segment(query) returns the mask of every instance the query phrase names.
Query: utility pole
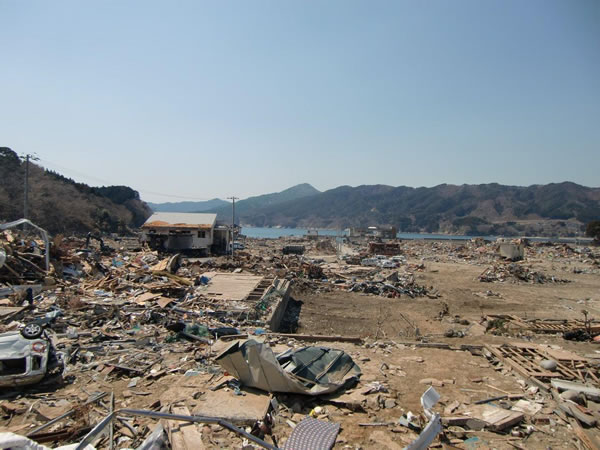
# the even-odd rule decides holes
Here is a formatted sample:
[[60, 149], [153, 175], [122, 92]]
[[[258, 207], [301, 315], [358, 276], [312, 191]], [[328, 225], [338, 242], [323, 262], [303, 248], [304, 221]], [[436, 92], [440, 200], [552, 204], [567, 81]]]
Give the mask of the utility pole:
[[231, 254], [233, 260], [234, 258], [234, 252], [235, 232], [235, 200], [239, 198], [234, 196], [230, 197], [227, 198], [232, 200], [232, 224], [231, 245]]
[[29, 164], [30, 160], [35, 161], [39, 161], [39, 158], [34, 154], [26, 154], [24, 155], [20, 155], [20, 159], [25, 160], [25, 166], [24, 189], [24, 199], [23, 218], [28, 218], [28, 192], [29, 188], [28, 184], [29, 172]]

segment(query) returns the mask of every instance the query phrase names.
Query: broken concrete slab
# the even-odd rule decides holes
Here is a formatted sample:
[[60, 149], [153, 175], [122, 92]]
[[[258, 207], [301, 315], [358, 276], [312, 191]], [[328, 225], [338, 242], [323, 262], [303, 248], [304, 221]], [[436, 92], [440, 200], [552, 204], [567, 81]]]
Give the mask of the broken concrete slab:
[[364, 406], [366, 403], [366, 399], [363, 393], [358, 390], [354, 390], [349, 392], [347, 391], [341, 394], [337, 393], [331, 394], [323, 399], [330, 403], [340, 407], [344, 407], [350, 410], [355, 411], [359, 411], [364, 410]]
[[219, 389], [215, 391], [208, 390], [198, 398], [197, 404], [193, 409], [193, 415], [208, 416], [220, 418], [239, 426], [253, 426], [258, 420], [263, 420], [268, 412], [270, 406], [271, 396], [261, 391], [250, 388], [244, 387], [240, 389], [242, 395], [236, 395], [231, 389]]

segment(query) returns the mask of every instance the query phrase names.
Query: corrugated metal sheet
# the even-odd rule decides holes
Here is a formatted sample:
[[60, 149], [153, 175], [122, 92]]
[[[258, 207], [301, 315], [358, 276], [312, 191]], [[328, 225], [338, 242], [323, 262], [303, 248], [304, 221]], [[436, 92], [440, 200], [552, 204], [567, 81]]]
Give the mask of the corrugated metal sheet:
[[169, 227], [192, 228], [211, 228], [216, 223], [216, 214], [208, 213], [190, 213], [168, 212], [156, 212], [146, 221], [142, 227]]

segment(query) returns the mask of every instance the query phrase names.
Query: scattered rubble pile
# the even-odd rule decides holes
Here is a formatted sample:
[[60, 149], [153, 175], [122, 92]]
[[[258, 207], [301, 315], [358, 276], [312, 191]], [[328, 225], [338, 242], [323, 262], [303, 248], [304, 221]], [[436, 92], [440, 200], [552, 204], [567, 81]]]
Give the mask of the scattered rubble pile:
[[351, 292], [361, 292], [383, 296], [391, 298], [398, 297], [405, 295], [412, 298], [427, 296], [430, 298], [438, 298], [439, 294], [436, 290], [420, 285], [416, 282], [414, 274], [410, 273], [402, 273], [395, 272], [384, 281], [371, 280], [353, 283], [349, 290]]
[[589, 341], [600, 334], [600, 324], [597, 320], [589, 319], [585, 316], [581, 319], [577, 320], [557, 319], [528, 319], [506, 314], [500, 315], [495, 314], [485, 317], [483, 323], [490, 332], [499, 335], [507, 334], [517, 335], [520, 333], [553, 334], [558, 335], [570, 340]]
[[548, 283], [567, 283], [571, 280], [564, 279], [560, 279], [552, 275], [546, 275], [543, 273], [533, 270], [532, 268], [525, 265], [514, 263], [511, 263], [502, 265], [498, 264], [489, 267], [478, 277], [481, 282], [500, 282], [511, 281], [515, 282], [524, 281], [524, 282], [541, 284]]
[[316, 249], [319, 253], [326, 254], [334, 254], [336, 253], [336, 249], [331, 240], [329, 239], [321, 239], [316, 242]]
[[[221, 373], [220, 369], [211, 357], [210, 344], [223, 337], [250, 333], [260, 335], [265, 334], [278, 307], [288, 295], [290, 283], [281, 279], [243, 274], [239, 268], [224, 274], [206, 272], [193, 262], [180, 263], [179, 254], [160, 258], [156, 252], [123, 250], [110, 252], [90, 249], [83, 238], [55, 239], [49, 272], [38, 266], [44, 258], [44, 246], [25, 232], [12, 230], [1, 232], [2, 264], [0, 271], [0, 356], [0, 386], [10, 386], [9, 390], [0, 394], [6, 429], [23, 433], [39, 442], [66, 442], [79, 439], [111, 411], [107, 388], [112, 392], [122, 379], [127, 385], [120, 389], [121, 407], [127, 407], [137, 399], [153, 398], [153, 388], [159, 380], [172, 374]], [[119, 425], [112, 439], [122, 446], [139, 445], [150, 432], [150, 421], [116, 418]], [[59, 377], [48, 377], [54, 359], [60, 362]], [[38, 398], [34, 403], [18, 400], [25, 393], [27, 398]], [[62, 390], [59, 396], [43, 393], [57, 389]], [[90, 383], [100, 390], [95, 392], [84, 387]], [[24, 335], [30, 329], [34, 331], [32, 335]]]

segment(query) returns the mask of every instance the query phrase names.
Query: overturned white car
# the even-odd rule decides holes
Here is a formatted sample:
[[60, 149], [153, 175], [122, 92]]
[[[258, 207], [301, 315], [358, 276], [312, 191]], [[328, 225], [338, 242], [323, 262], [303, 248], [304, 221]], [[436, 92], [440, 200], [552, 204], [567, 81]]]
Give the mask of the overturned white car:
[[36, 323], [29, 323], [21, 330], [0, 334], [0, 387], [8, 387], [29, 385], [38, 383], [48, 376], [61, 375], [64, 369], [64, 362], [61, 354], [57, 352], [50, 338], [42, 326]]

